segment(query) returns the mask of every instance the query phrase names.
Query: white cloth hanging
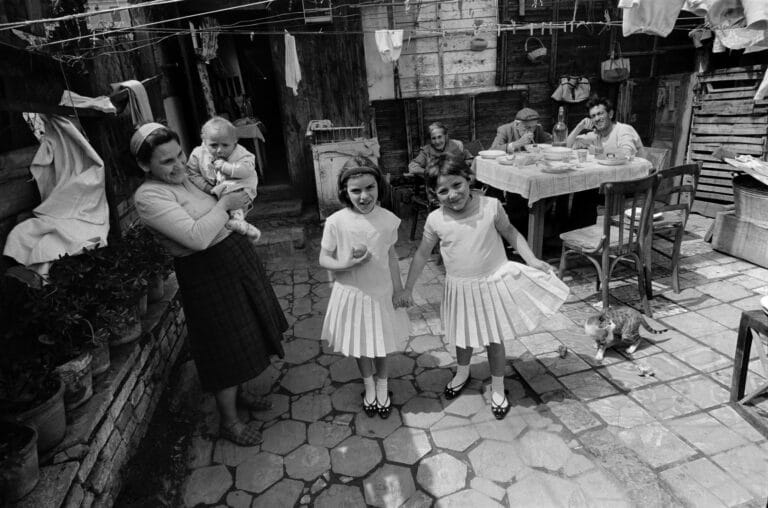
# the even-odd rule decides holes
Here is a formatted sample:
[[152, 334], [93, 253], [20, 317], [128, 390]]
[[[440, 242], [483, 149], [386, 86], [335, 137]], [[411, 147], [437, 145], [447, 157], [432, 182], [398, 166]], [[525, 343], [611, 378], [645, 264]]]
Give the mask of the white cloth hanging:
[[383, 61], [388, 63], [391, 62], [396, 62], [399, 58], [402, 49], [403, 35], [403, 30], [399, 29], [400, 30], [375, 30], [375, 39], [378, 51]]
[[93, 109], [99, 111], [110, 114], [116, 114], [117, 110], [115, 106], [107, 96], [101, 96], [93, 98], [80, 95], [69, 90], [64, 90], [59, 105], [62, 106], [67, 106], [72, 107]]
[[301, 70], [299, 64], [295, 42], [295, 38], [286, 31], [284, 34], [285, 58], [285, 76], [286, 86], [292, 89], [294, 95], [298, 95], [297, 89], [300, 81], [301, 81]]
[[74, 255], [86, 248], [106, 245], [109, 228], [109, 213], [105, 190], [105, 174], [103, 160], [73, 123], [65, 117], [41, 115], [45, 124], [45, 134], [30, 166], [30, 171], [36, 181], [42, 201], [33, 211], [34, 216], [16, 225], [7, 238], [3, 253], [43, 275], [47, 273], [51, 262], [66, 254]]
[[114, 91], [124, 89], [128, 89], [129, 107], [134, 127], [154, 121], [154, 117], [152, 111], [149, 101], [148, 95], [144, 86], [139, 80], [127, 80], [123, 82], [110, 84]]
[[[671, 33], [685, 0], [622, 0], [619, 5], [622, 9], [622, 28], [624, 38], [637, 33], [652, 34], [665, 37]], [[625, 5], [630, 7], [623, 7]]]

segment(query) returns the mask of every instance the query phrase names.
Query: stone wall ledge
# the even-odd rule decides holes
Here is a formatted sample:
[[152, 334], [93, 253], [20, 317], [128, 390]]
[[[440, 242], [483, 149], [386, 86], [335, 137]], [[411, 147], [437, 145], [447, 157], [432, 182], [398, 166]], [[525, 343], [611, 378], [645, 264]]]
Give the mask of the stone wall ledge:
[[121, 472], [145, 433], [158, 401], [166, 386], [168, 377], [186, 338], [185, 320], [181, 308], [176, 278], [173, 274], [165, 281], [165, 294], [160, 301], [149, 305], [147, 314], [142, 318], [143, 335], [133, 343], [111, 348], [111, 364], [109, 370], [94, 380], [94, 395], [85, 405], [67, 413], [67, 433], [60, 444], [39, 458], [40, 464], [40, 481], [34, 490], [14, 506], [15, 508], [112, 506], [122, 483]]

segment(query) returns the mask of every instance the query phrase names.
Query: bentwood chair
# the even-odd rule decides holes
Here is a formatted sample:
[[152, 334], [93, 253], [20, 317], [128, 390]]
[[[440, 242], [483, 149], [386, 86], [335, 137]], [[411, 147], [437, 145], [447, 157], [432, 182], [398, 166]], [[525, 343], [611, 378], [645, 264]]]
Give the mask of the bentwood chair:
[[597, 269], [597, 290], [602, 289], [602, 305], [605, 310], [609, 305], [609, 284], [614, 270], [619, 262], [629, 260], [633, 261], [637, 272], [639, 292], [646, 315], [652, 316], [645, 285], [649, 279], [645, 262], [647, 245], [650, 235], [653, 196], [658, 185], [658, 174], [653, 174], [646, 177], [625, 181], [603, 183], [600, 188], [600, 193], [604, 195], [604, 214], [596, 224], [560, 234], [563, 243], [559, 271], [561, 278], [566, 268], [567, 255], [578, 254], [587, 258]]
[[[679, 274], [679, 264], [681, 245], [687, 222], [694, 200], [701, 170], [701, 162], [673, 167], [662, 171], [659, 175], [659, 185], [654, 200], [653, 212], [656, 219], [652, 221], [652, 250], [670, 259], [672, 271], [672, 282], [674, 293], [680, 293]], [[653, 247], [653, 242], [658, 237], [672, 244], [671, 253]], [[647, 282], [649, 292], [650, 288], [651, 261], [649, 249], [647, 262], [649, 278]]]

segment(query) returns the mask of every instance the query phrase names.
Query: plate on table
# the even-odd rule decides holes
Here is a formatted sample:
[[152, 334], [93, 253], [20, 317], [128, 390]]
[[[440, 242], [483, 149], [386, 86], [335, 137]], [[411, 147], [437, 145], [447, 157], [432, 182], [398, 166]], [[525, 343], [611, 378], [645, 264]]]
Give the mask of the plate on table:
[[479, 156], [485, 159], [496, 159], [503, 156], [507, 155], [505, 151], [499, 150], [485, 150], [478, 152]]
[[573, 170], [573, 166], [570, 164], [554, 162], [550, 162], [548, 163], [541, 163], [540, 168], [541, 172], [551, 174], [558, 174], [567, 172]]
[[543, 150], [544, 157], [548, 160], [568, 160], [571, 156], [573, 152], [570, 148], [562, 147], [551, 147]]
[[625, 158], [621, 158], [615, 157], [617, 158], [613, 158], [595, 159], [598, 164], [608, 166], [616, 166], [625, 164], [629, 161]]
[[516, 165], [516, 160], [514, 156], [504, 155], [506, 156], [497, 157], [496, 162], [502, 165], [510, 165], [508, 166]]

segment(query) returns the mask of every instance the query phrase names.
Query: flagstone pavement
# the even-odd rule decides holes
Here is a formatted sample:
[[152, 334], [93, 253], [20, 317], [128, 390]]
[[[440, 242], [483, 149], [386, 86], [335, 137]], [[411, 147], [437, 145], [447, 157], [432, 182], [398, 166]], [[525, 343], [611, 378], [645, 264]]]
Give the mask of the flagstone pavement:
[[[318, 340], [330, 288], [327, 273], [317, 266], [317, 238], [295, 256], [267, 261], [273, 287], [292, 325], [285, 342], [286, 354], [249, 385], [248, 389], [273, 401], [271, 410], [242, 415], [261, 424], [264, 444], [246, 449], [217, 438], [216, 407], [211, 396], [201, 396], [202, 417], [188, 452], [188, 474], [182, 490], [185, 506], [278, 507], [377, 507], [628, 506], [764, 507], [768, 496], [768, 441], [727, 404], [740, 312], [759, 308], [759, 299], [768, 292], [768, 270], [712, 250], [701, 238], [712, 220], [693, 215], [683, 247], [681, 294], [673, 293], [667, 261], [660, 257], [654, 267], [654, 326], [671, 330], [655, 337], [657, 344], [645, 343], [632, 359], [611, 350], [602, 362], [594, 361], [594, 346], [582, 331], [582, 321], [599, 307], [592, 267], [578, 266], [564, 276], [573, 293], [560, 312], [533, 334], [505, 341], [508, 360], [506, 383], [513, 408], [503, 421], [493, 419], [489, 405], [489, 371], [484, 353], [473, 356], [471, 385], [459, 398], [449, 401], [441, 395], [455, 362], [442, 334], [439, 311], [443, 279], [442, 267], [430, 261], [415, 290], [416, 305], [410, 309], [411, 335], [400, 351], [391, 355], [390, 382], [394, 408], [389, 419], [369, 418], [360, 409], [362, 386], [354, 360], [337, 355]], [[625, 277], [610, 286], [616, 304], [638, 305], [637, 286], [629, 269]], [[765, 380], [754, 352], [747, 386], [756, 386]], [[407, 271], [413, 244], [399, 243], [403, 275]], [[757, 406], [768, 417], [768, 399], [762, 398]], [[568, 347], [565, 359], [558, 355], [559, 346]], [[641, 377], [641, 367], [653, 373]]]

